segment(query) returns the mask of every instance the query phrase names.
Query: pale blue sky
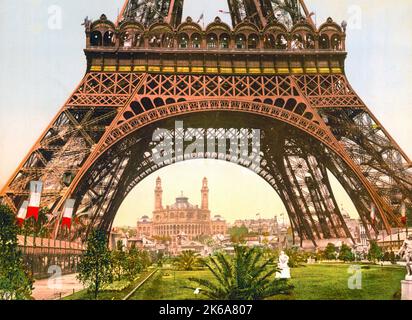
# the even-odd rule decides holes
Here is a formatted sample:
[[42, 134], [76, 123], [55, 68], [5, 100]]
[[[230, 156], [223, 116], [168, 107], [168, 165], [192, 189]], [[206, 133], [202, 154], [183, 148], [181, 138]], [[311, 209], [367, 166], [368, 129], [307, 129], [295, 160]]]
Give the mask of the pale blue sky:
[[[83, 50], [85, 42], [84, 30], [81, 24], [86, 15], [95, 20], [103, 13], [114, 20], [123, 0], [0, 0], [0, 29], [2, 36], [2, 47], [0, 55], [0, 185], [4, 184], [18, 164], [84, 75], [86, 65]], [[347, 47], [349, 54], [346, 71], [353, 86], [379, 119], [408, 154], [412, 156], [411, 121], [412, 115], [410, 89], [412, 81], [412, 1], [406, 0], [338, 0], [334, 1], [306, 0], [309, 10], [316, 12], [318, 25], [330, 16], [340, 23], [344, 19], [351, 21], [358, 7], [362, 15], [361, 29], [348, 29]], [[211, 174], [215, 192], [210, 197], [217, 199], [212, 206], [215, 211], [232, 216], [254, 216], [257, 211], [269, 217], [284, 209], [268, 186], [258, 178], [245, 173], [242, 178], [238, 168], [225, 164], [207, 164], [190, 166], [190, 170], [177, 167], [160, 172], [168, 185], [169, 191], [165, 190], [166, 203], [171, 202], [181, 189], [194, 189], [187, 192], [195, 202], [199, 202], [198, 192], [202, 175]], [[119, 215], [119, 223], [132, 223], [136, 217], [152, 210], [152, 201], [143, 201], [152, 196], [153, 175], [136, 188]], [[207, 22], [213, 20], [219, 9], [227, 10], [226, 0], [186, 0], [184, 16], [190, 15], [196, 20], [204, 11]], [[49, 10], [52, 5], [58, 5], [62, 11], [62, 28], [58, 30], [48, 29]], [[239, 181], [228, 191], [218, 187], [223, 172]], [[254, 192], [244, 192], [251, 183], [257, 183], [260, 187]], [[218, 192], [226, 192], [230, 201], [219, 200]], [[342, 193], [340, 201], [353, 211], [346, 197]], [[176, 179], [183, 171], [187, 177], [176, 184]], [[138, 202], [135, 214], [129, 215], [130, 208]], [[222, 19], [228, 19], [228, 15], [221, 15]]]

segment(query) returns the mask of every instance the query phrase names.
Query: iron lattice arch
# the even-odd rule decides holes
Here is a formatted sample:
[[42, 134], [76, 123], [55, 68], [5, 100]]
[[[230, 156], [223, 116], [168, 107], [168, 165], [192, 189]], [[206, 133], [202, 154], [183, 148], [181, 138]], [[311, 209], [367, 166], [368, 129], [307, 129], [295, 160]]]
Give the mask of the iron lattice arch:
[[[171, 163], [155, 164], [151, 160], [151, 137], [154, 129], [160, 127], [173, 129], [173, 121], [183, 119], [192, 126], [229, 128], [254, 127], [262, 129], [262, 166], [254, 169], [249, 162], [237, 163], [254, 171], [272, 186], [286, 207], [294, 230], [301, 238], [316, 243], [317, 239], [352, 238], [337, 204], [329, 180], [331, 174], [335, 176], [351, 198], [370, 239], [383, 227], [389, 232], [392, 226], [399, 226], [402, 203], [411, 208], [412, 191], [411, 164], [409, 159], [350, 86], [344, 71], [346, 29], [329, 19], [317, 29], [309, 19], [296, 19], [290, 27], [272, 19], [253, 21], [247, 18], [230, 27], [217, 19], [203, 29], [189, 18], [182, 24], [178, 12], [169, 7], [168, 20], [140, 23], [134, 19], [125, 19], [124, 10], [115, 24], [103, 16], [95, 22], [86, 21], [86, 55], [88, 64], [86, 75], [22, 162], [0, 193], [1, 199], [16, 212], [28, 195], [29, 181], [38, 180], [45, 182], [41, 206], [47, 206], [53, 214], [49, 227], [58, 238], [62, 208], [67, 198], [76, 198], [76, 220], [72, 237], [85, 237], [92, 227], [99, 226], [109, 230], [120, 204], [130, 191], [145, 177], [159, 169], [180, 160], [173, 154]], [[225, 154], [196, 152], [193, 156], [231, 161]], [[371, 205], [376, 207], [378, 223], [372, 223]]]

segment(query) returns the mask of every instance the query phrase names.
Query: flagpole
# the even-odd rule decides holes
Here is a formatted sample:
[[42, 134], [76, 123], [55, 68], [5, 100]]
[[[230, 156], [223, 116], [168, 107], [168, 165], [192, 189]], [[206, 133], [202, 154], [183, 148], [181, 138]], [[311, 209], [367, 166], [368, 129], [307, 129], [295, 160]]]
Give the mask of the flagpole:
[[24, 234], [24, 252], [25, 256], [27, 252], [26, 248], [27, 246], [27, 227], [25, 219], [23, 222]]
[[34, 218], [33, 216], [33, 254], [36, 248], [36, 240], [37, 232], [37, 228], [36, 224], [37, 224], [35, 219]]
[[42, 234], [43, 230], [43, 226], [41, 223], [40, 227], [40, 231], [39, 229], [41, 242], [40, 244], [41, 246], [41, 250], [43, 250], [43, 239], [44, 235]]

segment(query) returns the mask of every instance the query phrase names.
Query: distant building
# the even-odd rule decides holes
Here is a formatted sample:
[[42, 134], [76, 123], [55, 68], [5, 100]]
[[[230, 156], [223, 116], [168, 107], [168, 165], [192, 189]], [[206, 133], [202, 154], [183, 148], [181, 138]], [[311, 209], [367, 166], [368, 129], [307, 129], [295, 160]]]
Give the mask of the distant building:
[[228, 226], [226, 220], [220, 215], [215, 215], [211, 222], [211, 235], [226, 235], [227, 233]]
[[378, 238], [377, 243], [384, 251], [395, 251], [395, 252], [399, 251], [402, 246], [404, 242], [412, 232], [411, 230], [406, 231], [406, 229], [393, 228], [392, 233], [388, 234], [385, 230], [381, 230], [381, 232]]
[[349, 231], [353, 237], [354, 241], [355, 241], [355, 245], [365, 247], [367, 247], [369, 243], [368, 240], [368, 236], [366, 230], [364, 226], [359, 218], [353, 218], [343, 209], [341, 209], [343, 219], [348, 227]]
[[236, 220], [233, 225], [233, 226], [237, 227], [241, 227], [244, 226], [248, 229], [249, 233], [263, 234], [267, 234], [272, 235], [278, 234], [278, 230], [279, 226], [276, 216], [274, 219], [256, 219]]
[[162, 196], [163, 192], [160, 178], [157, 177], [155, 191], [155, 203], [152, 220], [148, 216], [144, 216], [137, 222], [137, 231], [139, 236], [166, 238], [170, 238], [171, 242], [176, 242], [178, 235], [185, 234], [189, 240], [193, 240], [201, 236], [211, 236], [217, 234], [226, 234], [227, 230], [227, 225], [225, 220], [219, 214], [212, 218], [209, 208], [208, 198], [209, 192], [207, 178], [203, 178], [201, 192], [201, 206], [191, 204], [188, 198], [183, 195], [177, 197], [175, 203], [164, 207], [162, 203]]
[[113, 228], [110, 233], [109, 240], [109, 248], [112, 250], [114, 250], [118, 248], [118, 243], [121, 243], [124, 248], [127, 248], [128, 246], [128, 238], [129, 238], [128, 234], [119, 228]]
[[152, 222], [150, 218], [146, 215], [145, 215], [138, 221], [137, 226], [137, 235], [140, 236], [151, 236], [152, 234]]

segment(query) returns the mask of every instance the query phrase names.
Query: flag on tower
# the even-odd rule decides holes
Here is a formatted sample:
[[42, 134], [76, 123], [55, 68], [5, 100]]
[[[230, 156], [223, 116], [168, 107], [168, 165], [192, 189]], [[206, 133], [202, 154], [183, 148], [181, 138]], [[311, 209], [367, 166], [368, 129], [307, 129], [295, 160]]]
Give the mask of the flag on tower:
[[26, 200], [27, 201], [24, 201], [18, 212], [17, 217], [17, 223], [20, 227], [22, 226], [25, 219], [26, 219], [28, 204], [30, 203]]
[[39, 181], [33, 181], [31, 182], [30, 183], [30, 197], [28, 206], [27, 211], [26, 219], [33, 217], [37, 220], [38, 220], [38, 216], [39, 212], [41, 195], [43, 183]]
[[406, 207], [405, 203], [404, 202], [401, 207], [401, 212], [402, 218], [401, 216], [401, 221], [405, 226], [407, 223]]
[[61, 227], [67, 227], [69, 230], [71, 227], [72, 221], [75, 202], [75, 200], [73, 199], [68, 199], [65, 204], [64, 210], [63, 213], [63, 217]]
[[197, 22], [199, 24], [203, 19], [204, 21], [204, 13], [202, 13], [199, 18]]

